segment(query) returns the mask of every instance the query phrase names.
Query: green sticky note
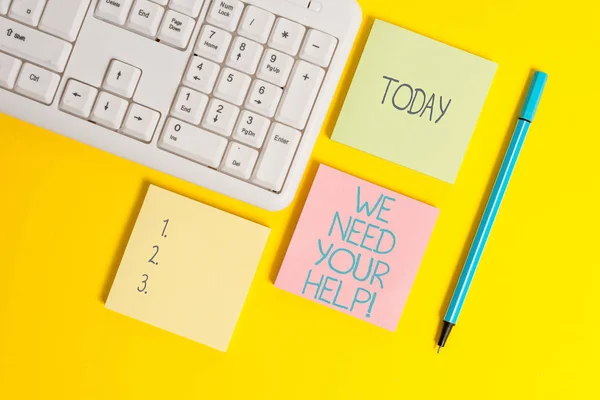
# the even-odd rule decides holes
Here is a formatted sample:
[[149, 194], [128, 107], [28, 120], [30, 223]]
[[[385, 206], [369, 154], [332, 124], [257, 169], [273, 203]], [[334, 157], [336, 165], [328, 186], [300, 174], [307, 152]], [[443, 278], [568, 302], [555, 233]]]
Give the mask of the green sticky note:
[[454, 182], [497, 68], [495, 63], [377, 19], [372, 30], [333, 134], [332, 139], [447, 182]]

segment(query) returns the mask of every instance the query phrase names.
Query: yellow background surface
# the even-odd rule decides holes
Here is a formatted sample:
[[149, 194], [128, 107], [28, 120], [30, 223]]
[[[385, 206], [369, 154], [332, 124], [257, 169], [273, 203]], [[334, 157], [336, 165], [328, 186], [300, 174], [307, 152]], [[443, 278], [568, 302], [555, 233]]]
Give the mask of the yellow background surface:
[[[403, 1], [389, 0], [360, 0], [366, 20], [296, 200], [290, 208], [278, 213], [267, 212], [10, 118], [0, 115], [0, 207], [0, 399], [374, 399], [598, 399], [599, 265], [597, 257], [599, 216], [596, 185], [600, 174], [598, 124], [598, 63], [600, 7], [596, 1], [563, 2], [510, 0]], [[149, 182], [273, 228], [228, 352], [222, 353], [106, 310], [103, 305], [144, 193]], [[273, 283], [319, 161], [441, 208], [440, 217], [396, 333], [392, 333], [274, 288]], [[492, 60], [500, 65], [457, 180], [452, 186], [328, 140], [373, 20], [378, 17]], [[532, 68], [543, 69], [550, 77], [541, 107], [528, 137], [461, 318], [441, 355], [434, 348], [440, 321], [504, 151]]]

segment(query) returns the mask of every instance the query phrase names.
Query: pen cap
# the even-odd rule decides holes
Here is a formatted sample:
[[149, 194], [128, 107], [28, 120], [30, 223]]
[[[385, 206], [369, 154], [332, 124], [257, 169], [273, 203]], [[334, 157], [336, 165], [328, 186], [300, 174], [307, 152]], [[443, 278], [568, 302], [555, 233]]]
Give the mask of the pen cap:
[[527, 95], [525, 101], [521, 110], [519, 118], [526, 120], [531, 122], [533, 119], [538, 107], [548, 76], [546, 73], [539, 71], [535, 71], [529, 87]]

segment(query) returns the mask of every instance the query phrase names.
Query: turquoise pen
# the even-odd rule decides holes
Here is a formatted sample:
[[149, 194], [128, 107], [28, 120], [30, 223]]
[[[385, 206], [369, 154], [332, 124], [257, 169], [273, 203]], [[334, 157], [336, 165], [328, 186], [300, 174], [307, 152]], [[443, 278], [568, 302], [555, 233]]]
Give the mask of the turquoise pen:
[[526, 136], [539, 104], [548, 76], [545, 72], [536, 71], [533, 76], [510, 143], [493, 188], [469, 252], [459, 279], [443, 321], [443, 325], [438, 344], [438, 353], [445, 345], [451, 331], [456, 323], [483, 252], [515, 166]]

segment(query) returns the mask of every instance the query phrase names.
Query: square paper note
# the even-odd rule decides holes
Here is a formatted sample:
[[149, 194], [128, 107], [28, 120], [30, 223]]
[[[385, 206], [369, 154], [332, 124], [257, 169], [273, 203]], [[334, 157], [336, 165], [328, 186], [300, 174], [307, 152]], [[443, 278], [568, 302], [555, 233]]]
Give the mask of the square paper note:
[[454, 182], [497, 67], [495, 63], [382, 21], [376, 20], [333, 134], [332, 139], [447, 182]]
[[325, 166], [320, 167], [276, 281], [277, 287], [393, 331], [395, 330], [437, 218], [438, 209]]
[[105, 307], [128, 316], [223, 351], [226, 351], [269, 234], [269, 229], [238, 217], [156, 187], [150, 186], [129, 241]]

